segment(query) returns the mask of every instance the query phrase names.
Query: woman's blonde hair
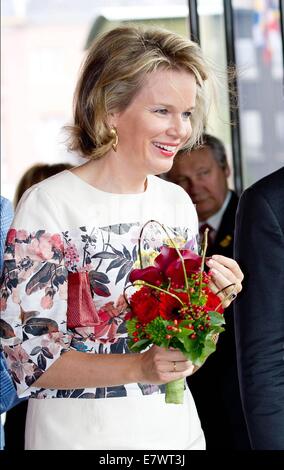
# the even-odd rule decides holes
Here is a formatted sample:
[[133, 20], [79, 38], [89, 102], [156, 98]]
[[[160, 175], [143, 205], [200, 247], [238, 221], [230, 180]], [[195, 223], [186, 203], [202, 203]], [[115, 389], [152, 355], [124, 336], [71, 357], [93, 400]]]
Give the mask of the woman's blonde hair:
[[175, 33], [156, 27], [121, 26], [103, 34], [94, 41], [82, 66], [81, 74], [78, 81], [74, 97], [74, 124], [65, 128], [70, 132], [69, 141], [69, 149], [79, 152], [82, 156], [95, 159], [104, 156], [111, 148], [114, 138], [107, 122], [108, 113], [124, 111], [142, 87], [147, 75], [161, 68], [168, 70], [181, 70], [193, 73], [197, 83], [197, 92], [196, 109], [191, 119], [192, 125], [192, 134], [185, 146], [190, 149], [199, 141], [205, 126], [208, 112], [208, 100], [206, 96], [205, 83], [209, 79], [210, 71], [199, 46], [190, 40]]

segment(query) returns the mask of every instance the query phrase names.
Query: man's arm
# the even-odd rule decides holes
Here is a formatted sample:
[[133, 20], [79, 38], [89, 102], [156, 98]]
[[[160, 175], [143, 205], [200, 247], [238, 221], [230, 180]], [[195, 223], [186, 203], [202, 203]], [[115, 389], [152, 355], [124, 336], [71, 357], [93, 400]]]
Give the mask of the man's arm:
[[236, 220], [235, 257], [245, 275], [242, 291], [235, 304], [235, 322], [237, 354], [241, 393], [245, 415], [253, 449], [284, 449], [284, 236], [273, 209], [270, 205], [268, 199], [253, 188], [245, 191], [240, 202]]

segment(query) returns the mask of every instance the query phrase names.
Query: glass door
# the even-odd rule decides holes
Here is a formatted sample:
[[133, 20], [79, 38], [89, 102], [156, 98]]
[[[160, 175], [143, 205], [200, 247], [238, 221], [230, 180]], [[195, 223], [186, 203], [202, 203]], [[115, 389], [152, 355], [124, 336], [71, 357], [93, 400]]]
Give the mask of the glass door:
[[234, 23], [236, 62], [238, 73], [238, 83], [242, 156], [243, 175], [245, 187], [284, 165], [284, 110], [283, 87], [283, 47], [281, 34], [280, 5], [279, 0], [232, 0]]

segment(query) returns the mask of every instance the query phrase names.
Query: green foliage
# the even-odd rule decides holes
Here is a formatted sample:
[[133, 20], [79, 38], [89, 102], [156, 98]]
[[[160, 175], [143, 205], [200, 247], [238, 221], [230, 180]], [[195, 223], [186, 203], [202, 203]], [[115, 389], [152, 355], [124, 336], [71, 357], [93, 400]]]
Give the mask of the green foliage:
[[137, 321], [134, 317], [134, 319], [131, 319], [127, 321], [127, 330], [129, 335], [132, 336], [133, 334], [136, 330], [136, 327]]
[[208, 313], [210, 316], [210, 321], [211, 325], [221, 325], [225, 323], [224, 316], [219, 313], [215, 311], [209, 311]]
[[135, 352], [139, 352], [142, 351], [152, 344], [152, 342], [148, 339], [143, 339], [137, 342], [130, 341], [130, 345], [129, 343], [130, 349], [131, 349]]
[[147, 325], [145, 328], [145, 331], [149, 336], [154, 344], [164, 347], [168, 347], [169, 343], [169, 341], [166, 337], [168, 332], [166, 326], [170, 323], [164, 320], [160, 317], [157, 317], [149, 323]]
[[[179, 323], [176, 329], [173, 321], [167, 321], [160, 317], [155, 318], [144, 327], [142, 334], [145, 338], [133, 341], [133, 333], [138, 332], [136, 327], [137, 321], [134, 319], [127, 321], [127, 327], [130, 338], [130, 348], [135, 352], [139, 352], [144, 350], [152, 344], [167, 348], [172, 347], [179, 350], [192, 362], [197, 366], [201, 366], [210, 354], [216, 350], [216, 346], [212, 336], [220, 333], [225, 330], [222, 326], [225, 322], [223, 315], [213, 311], [208, 313], [210, 314], [210, 328], [207, 330], [201, 330], [196, 333], [196, 330], [187, 328], [193, 325], [198, 326], [198, 324], [202, 325], [203, 318], [196, 322], [193, 322], [185, 319]], [[168, 326], [175, 328], [171, 330], [167, 329]]]

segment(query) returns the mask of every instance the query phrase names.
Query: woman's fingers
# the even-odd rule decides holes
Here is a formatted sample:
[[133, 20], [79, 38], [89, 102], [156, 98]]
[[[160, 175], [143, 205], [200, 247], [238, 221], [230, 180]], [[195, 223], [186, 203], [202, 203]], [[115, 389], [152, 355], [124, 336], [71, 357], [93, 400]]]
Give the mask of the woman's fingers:
[[[218, 255], [218, 258], [223, 258], [220, 261], [216, 259], [214, 254], [214, 258], [207, 261], [207, 264], [210, 268], [211, 274], [212, 272], [214, 282], [221, 288], [223, 288], [231, 284], [235, 284], [235, 289], [237, 293], [241, 291], [242, 287], [241, 283], [243, 279], [243, 274], [238, 265], [235, 261], [228, 258], [222, 256], [222, 257]], [[225, 260], [225, 265], [223, 260]]]
[[234, 276], [238, 279], [239, 283], [243, 281], [244, 276], [237, 262], [233, 259], [220, 255], [213, 255], [211, 259], [212, 259], [214, 263], [217, 263], [217, 266], [222, 267], [225, 269], [227, 268], [232, 274]]
[[194, 366], [191, 361], [187, 360], [185, 356], [180, 351], [171, 349], [168, 350], [154, 345], [147, 351], [141, 355], [145, 360], [144, 368], [142, 366], [144, 378], [147, 383], [166, 383], [170, 381], [188, 376], [192, 374], [194, 370]]
[[212, 275], [212, 280], [209, 286], [215, 294], [216, 292], [222, 301], [225, 308], [228, 307], [242, 289], [243, 274], [235, 260], [219, 255], [213, 255], [213, 257], [207, 261], [207, 264], [210, 268]]
[[164, 372], [176, 373], [185, 372], [192, 369], [193, 371], [194, 365], [189, 361], [166, 361], [161, 364], [161, 367]]

